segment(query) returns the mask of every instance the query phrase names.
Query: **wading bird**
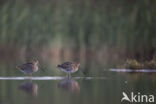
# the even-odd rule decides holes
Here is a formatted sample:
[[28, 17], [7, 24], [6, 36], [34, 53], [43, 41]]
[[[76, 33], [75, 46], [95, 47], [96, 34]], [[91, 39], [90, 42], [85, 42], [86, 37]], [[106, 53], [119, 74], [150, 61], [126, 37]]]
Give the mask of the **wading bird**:
[[38, 60], [34, 60], [31, 62], [27, 63], [17, 66], [18, 69], [25, 74], [30, 74], [32, 77], [32, 73], [39, 71], [38, 70]]
[[57, 68], [58, 68], [64, 72], [67, 73], [68, 77], [70, 77], [70, 74], [75, 72], [79, 70], [78, 69], [80, 65], [80, 63], [78, 62], [64, 62], [64, 63], [57, 66]]

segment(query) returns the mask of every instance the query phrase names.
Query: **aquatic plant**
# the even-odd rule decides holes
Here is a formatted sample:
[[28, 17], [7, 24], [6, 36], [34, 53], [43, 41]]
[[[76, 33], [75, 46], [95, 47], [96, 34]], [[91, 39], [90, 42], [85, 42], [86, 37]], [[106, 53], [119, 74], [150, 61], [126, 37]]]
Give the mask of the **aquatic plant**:
[[146, 61], [144, 64], [144, 67], [150, 69], [156, 69], [156, 59], [154, 59], [150, 61]]
[[135, 59], [128, 59], [125, 63], [125, 64], [118, 67], [119, 68], [133, 69], [156, 69], [156, 59], [153, 59], [149, 61], [141, 62], [140, 62]]
[[130, 69], [142, 69], [143, 68], [143, 64], [142, 64], [136, 60], [134, 59], [128, 59], [124, 65], [125, 68]]

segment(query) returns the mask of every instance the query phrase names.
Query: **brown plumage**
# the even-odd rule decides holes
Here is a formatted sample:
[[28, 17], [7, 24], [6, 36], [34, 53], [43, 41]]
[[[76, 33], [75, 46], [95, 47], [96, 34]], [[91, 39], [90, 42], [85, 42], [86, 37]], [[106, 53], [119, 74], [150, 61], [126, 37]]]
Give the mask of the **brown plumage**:
[[16, 67], [22, 72], [26, 74], [31, 74], [38, 71], [38, 60], [35, 60], [29, 63], [23, 64]]
[[68, 74], [68, 75], [77, 71], [78, 71], [78, 69], [80, 65], [80, 63], [76, 62], [64, 62], [64, 63], [57, 66], [59, 69], [60, 69], [64, 72]]

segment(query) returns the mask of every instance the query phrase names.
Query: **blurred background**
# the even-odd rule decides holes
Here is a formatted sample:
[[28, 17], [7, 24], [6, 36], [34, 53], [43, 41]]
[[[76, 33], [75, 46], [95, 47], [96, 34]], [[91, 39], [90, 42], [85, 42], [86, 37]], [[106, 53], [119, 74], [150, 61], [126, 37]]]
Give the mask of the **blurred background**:
[[[120, 100], [122, 91], [130, 92], [133, 91], [139, 91], [144, 94], [156, 94], [154, 90], [156, 83], [155, 78], [155, 74], [135, 73], [119, 73], [107, 72], [110, 68], [114, 68], [125, 63], [127, 59], [134, 59], [140, 62], [148, 61], [156, 58], [156, 0], [0, 0], [0, 76], [6, 77], [11, 76], [26, 76], [15, 68], [16, 66], [33, 60], [38, 58], [40, 66], [39, 71], [32, 76], [63, 76], [67, 75], [55, 67], [65, 61], [78, 61], [81, 63], [80, 70], [72, 75], [73, 77], [78, 76], [84, 77], [88, 76], [95, 77], [107, 77], [103, 80], [82, 80], [84, 79], [65, 81], [27, 81], [10, 81], [4, 80], [0, 81], [0, 103], [7, 104], [19, 104], [24, 103], [35, 104], [45, 104], [50, 102], [55, 103], [74, 104], [78, 103], [85, 104], [96, 104], [94, 103], [103, 104], [105, 103], [110, 104], [121, 103]], [[68, 91], [78, 93], [80, 94], [67, 94]]]
[[10, 0], [0, 0], [0, 62], [2, 69], [7, 69], [1, 72], [1, 75], [12, 75], [17, 73], [15, 67], [16, 65], [27, 62], [35, 58], [39, 60], [42, 67], [44, 69], [51, 75], [60, 75], [60, 71], [56, 70], [56, 65], [65, 61], [80, 61], [82, 68], [82, 74], [89, 75], [95, 73], [97, 75], [102, 71], [108, 68], [113, 68], [117, 65], [122, 63], [129, 58], [133, 58], [142, 61], [146, 60], [150, 60], [156, 57], [156, 33], [155, 29], [156, 17], [156, 2], [152, 0], [92, 0], [84, 0], [86, 1], [78, 0]]

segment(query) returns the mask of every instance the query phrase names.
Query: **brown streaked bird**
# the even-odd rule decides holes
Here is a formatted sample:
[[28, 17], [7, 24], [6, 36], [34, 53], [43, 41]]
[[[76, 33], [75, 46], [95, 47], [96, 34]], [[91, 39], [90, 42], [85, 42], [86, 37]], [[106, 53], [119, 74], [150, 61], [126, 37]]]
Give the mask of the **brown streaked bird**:
[[80, 63], [78, 62], [64, 62], [64, 63], [57, 66], [59, 69], [66, 73], [67, 73], [67, 74], [69, 78], [70, 74], [75, 72], [79, 70], [78, 69], [80, 65]]
[[17, 66], [18, 69], [25, 74], [28, 74], [33, 75], [31, 74], [38, 71], [38, 60], [34, 60], [31, 62], [27, 63]]

